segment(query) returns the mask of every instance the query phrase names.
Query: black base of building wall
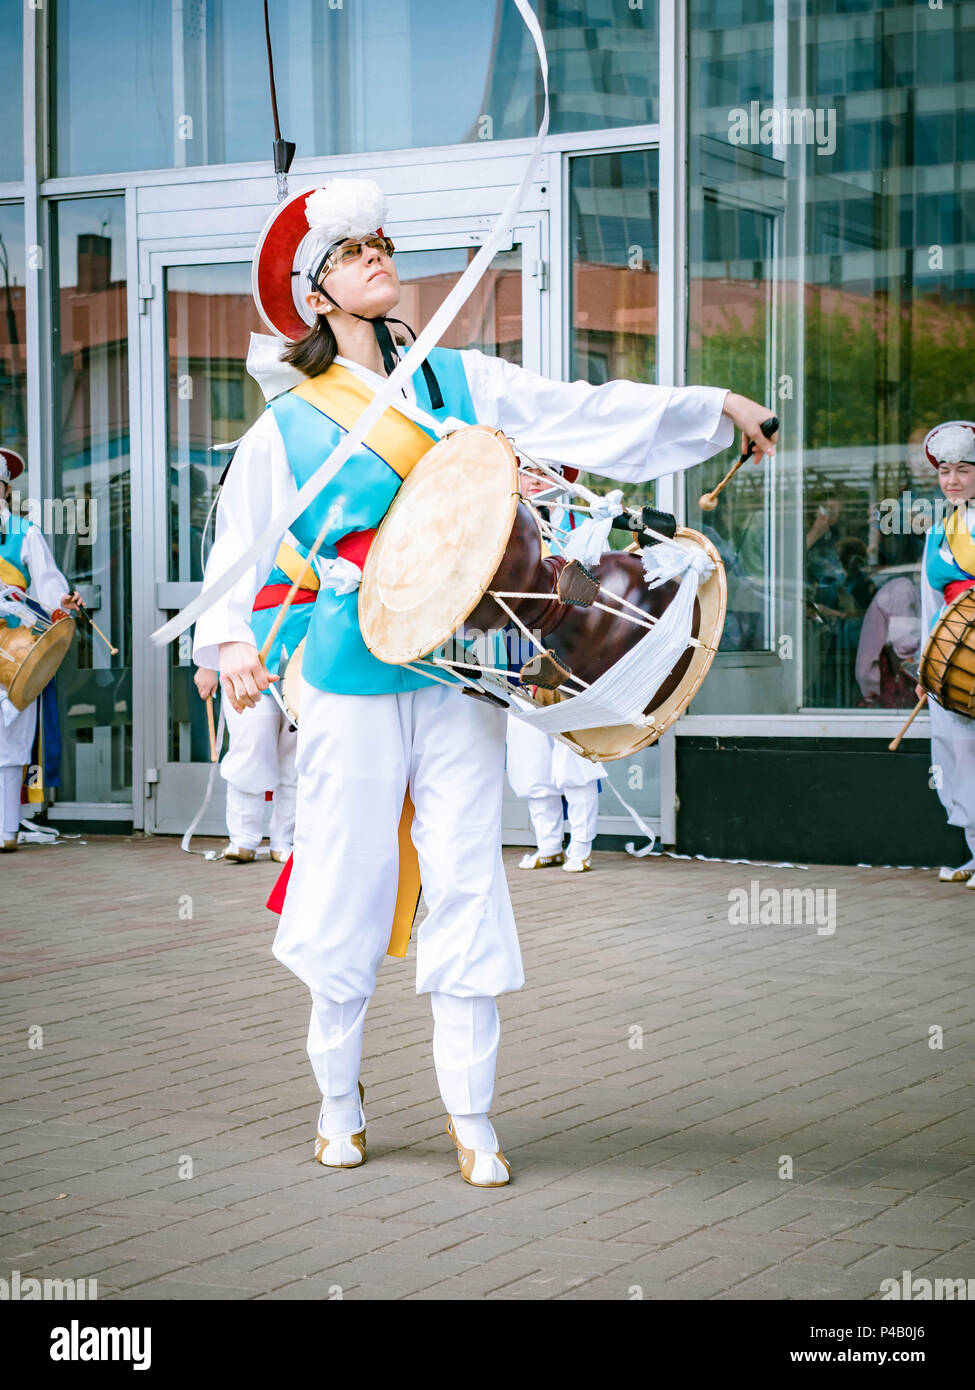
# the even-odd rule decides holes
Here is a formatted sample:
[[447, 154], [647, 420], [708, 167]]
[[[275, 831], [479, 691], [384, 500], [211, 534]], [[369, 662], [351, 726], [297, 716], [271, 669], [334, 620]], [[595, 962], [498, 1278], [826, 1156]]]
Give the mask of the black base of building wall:
[[970, 857], [962, 831], [949, 825], [936, 791], [930, 787], [930, 743], [911, 739], [895, 753], [888, 752], [886, 739], [855, 739], [686, 737], [677, 739], [677, 852], [728, 858], [777, 859], [799, 862], [846, 864], [958, 865]]

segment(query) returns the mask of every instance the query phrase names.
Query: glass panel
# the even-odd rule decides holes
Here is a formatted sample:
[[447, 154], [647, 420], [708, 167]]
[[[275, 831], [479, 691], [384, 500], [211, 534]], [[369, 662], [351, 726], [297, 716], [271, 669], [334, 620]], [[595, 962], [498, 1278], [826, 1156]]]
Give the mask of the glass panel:
[[[440, 340], [441, 347], [473, 348], [521, 365], [523, 355], [521, 246], [516, 246], [507, 252], [499, 252], [454, 321]], [[401, 301], [393, 313], [419, 333], [433, 315], [476, 254], [476, 248], [396, 252], [395, 259], [402, 289]]]
[[975, 204], [972, 199], [974, 141], [966, 94], [975, 30], [973, 9], [862, 3], [791, 4], [776, 0], [693, 0], [691, 19], [691, 304], [688, 380], [726, 386], [774, 402], [784, 426], [775, 465], [742, 469], [713, 512], [702, 518], [693, 500], [729, 466], [729, 454], [691, 476], [687, 484], [689, 519], [709, 529], [724, 552], [729, 576], [729, 621], [715, 668], [695, 702], [694, 713], [787, 712], [801, 708], [908, 707], [914, 702], [903, 654], [919, 642], [917, 509], [938, 496], [933, 471], [920, 458], [919, 441], [935, 422], [970, 415], [970, 365], [975, 344]]
[[55, 205], [52, 214], [55, 255], [53, 313], [55, 388], [54, 493], [50, 542], [70, 586], [79, 588], [94, 619], [118, 651], [115, 656], [84, 622], [56, 678], [63, 745], [61, 801], [122, 802], [131, 799], [132, 733], [131, 564], [130, 465], [124, 198], [110, 197], [66, 201]]
[[11, 488], [11, 509], [14, 514], [26, 514], [29, 491], [29, 459], [27, 455], [24, 213], [22, 204], [0, 204], [0, 445], [16, 450], [28, 465]]
[[[267, 332], [256, 311], [251, 294], [249, 262], [172, 267], [166, 274], [166, 323], [168, 347], [168, 578], [172, 581], [200, 581], [214, 531], [206, 523], [228, 455], [210, 451], [210, 445], [236, 441], [260, 415], [265, 404], [258, 384], [245, 371], [250, 332]], [[170, 643], [170, 761], [204, 761], [210, 758], [205, 708], [193, 683], [194, 669], [189, 640]]]
[[0, 181], [18, 181], [24, 179], [23, 88], [23, 24], [24, 0], [0, 0], [0, 98], [0, 133]]
[[[570, 243], [572, 255], [571, 356], [570, 376], [598, 384], [620, 378], [651, 383], [656, 381], [659, 153], [654, 148], [573, 158], [570, 162]], [[653, 485], [629, 484], [621, 486], [627, 502], [652, 501]], [[596, 475], [587, 475], [585, 484], [600, 494], [620, 485]], [[625, 532], [610, 532], [610, 545], [621, 549], [631, 542]]]
[[[375, 151], [531, 136], [538, 126], [541, 96], [534, 47], [511, 0], [471, 0], [445, 7], [441, 0], [280, 0], [270, 7], [281, 128], [303, 156]], [[228, 0], [174, 0], [168, 5], [133, 5], [130, 0], [59, 0], [55, 11], [57, 172], [70, 174], [270, 159], [272, 132], [261, 5], [231, 5]], [[553, 132], [635, 125], [657, 120], [657, 0], [535, 0], [549, 49]], [[138, 121], [120, 119], [123, 113], [138, 110]]]

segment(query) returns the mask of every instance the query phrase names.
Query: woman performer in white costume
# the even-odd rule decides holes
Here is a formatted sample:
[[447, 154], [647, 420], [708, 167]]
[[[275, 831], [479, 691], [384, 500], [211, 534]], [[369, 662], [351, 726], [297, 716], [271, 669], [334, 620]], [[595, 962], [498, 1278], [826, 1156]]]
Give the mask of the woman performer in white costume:
[[[23, 459], [14, 450], [0, 449], [0, 585], [11, 585], [25, 593], [50, 612], [58, 608], [73, 610], [80, 605], [80, 594], [67, 591], [67, 581], [57, 566], [41, 530], [25, 518], [12, 516], [9, 504], [10, 484], [23, 472]], [[21, 808], [21, 792], [24, 768], [29, 764], [37, 725], [38, 701], [34, 700], [5, 723], [4, 711], [0, 710], [0, 852], [11, 852], [17, 850]], [[15, 626], [20, 620], [0, 615], [0, 621]]]
[[[944, 422], [930, 431], [924, 441], [924, 453], [937, 472], [943, 495], [956, 508], [944, 522], [932, 527], [927, 536], [922, 567], [922, 647], [943, 607], [975, 582], [975, 423], [968, 421]], [[931, 722], [931, 762], [935, 769], [938, 794], [948, 816], [948, 823], [963, 829], [971, 856], [958, 868], [942, 867], [938, 875], [941, 881], [962, 883], [975, 890], [975, 720], [942, 708], [934, 699], [927, 699]], [[916, 690], [919, 698], [925, 693], [919, 684]]]
[[[364, 1019], [392, 925], [401, 860], [398, 835], [409, 793], [413, 805], [412, 832], [428, 913], [417, 934], [417, 992], [431, 994], [436, 1074], [463, 1178], [478, 1187], [505, 1184], [510, 1174], [490, 1118], [500, 1027], [496, 998], [525, 981], [500, 846], [506, 714], [496, 707], [370, 655], [359, 633], [356, 588], [368, 542], [409, 470], [435, 440], [434, 428], [447, 419], [498, 427], [533, 455], [630, 482], [692, 466], [731, 445], [736, 424], [760, 457], [774, 448], [759, 429], [770, 410], [722, 389], [661, 387], [618, 381], [599, 386], [555, 382], [481, 352], [437, 349], [372, 432], [290, 529], [307, 546], [324, 526], [322, 581], [305, 644], [297, 748], [298, 794], [294, 855], [273, 953], [309, 986], [313, 1003], [307, 1049], [323, 1096], [314, 1156], [327, 1166], [356, 1166], [365, 1159], [365, 1120], [359, 1076]], [[263, 231], [254, 263], [260, 311], [282, 337], [297, 340], [285, 353], [291, 372], [272, 356], [269, 408], [240, 443], [221, 502], [225, 522], [209, 560], [208, 577], [223, 573], [321, 464], [391, 371], [398, 357], [385, 318], [401, 297], [391, 243], [381, 231], [387, 208], [381, 191], [369, 180], [335, 180], [323, 189], [282, 202]], [[270, 538], [261, 562], [196, 622], [196, 663], [220, 668], [225, 695], [237, 708], [256, 705], [268, 683], [248, 621], [255, 595], [270, 568], [279, 538]]]

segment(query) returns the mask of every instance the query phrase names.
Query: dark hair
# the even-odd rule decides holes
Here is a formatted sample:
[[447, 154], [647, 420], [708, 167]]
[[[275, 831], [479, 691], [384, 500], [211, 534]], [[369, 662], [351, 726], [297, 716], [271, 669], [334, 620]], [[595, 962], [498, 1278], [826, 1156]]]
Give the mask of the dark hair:
[[325, 372], [332, 363], [337, 353], [337, 345], [335, 337], [325, 315], [319, 314], [313, 327], [301, 338], [290, 344], [281, 355], [281, 360], [293, 366], [309, 378], [313, 378]]

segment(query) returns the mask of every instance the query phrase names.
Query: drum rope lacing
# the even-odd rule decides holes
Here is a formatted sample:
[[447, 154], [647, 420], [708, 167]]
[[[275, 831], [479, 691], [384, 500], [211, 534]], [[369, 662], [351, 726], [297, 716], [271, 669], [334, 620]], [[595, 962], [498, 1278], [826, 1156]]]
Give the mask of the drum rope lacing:
[[[407, 668], [449, 685], [454, 683], [434, 674], [432, 667], [450, 670], [455, 677], [478, 692], [488, 686], [506, 701], [510, 713], [544, 732], [556, 735], [577, 730], [625, 724], [654, 728], [654, 717], [643, 714], [647, 704], [687, 647], [708, 647], [691, 634], [694, 605], [699, 583], [708, 577], [715, 566], [705, 552], [690, 548], [648, 527], [642, 528], [657, 544], [643, 550], [647, 586], [652, 589], [675, 578], [680, 580], [677, 594], [661, 616], [649, 615], [628, 600], [601, 586], [598, 593], [618, 604], [616, 608], [594, 599], [592, 606], [646, 630], [646, 634], [614, 666], [590, 684], [572, 672], [561, 689], [563, 698], [541, 707], [522, 694], [523, 684], [517, 672], [442, 655], [444, 650], [407, 664]], [[586, 504], [572, 510], [606, 511], [605, 502], [578, 482], [569, 482], [545, 464], [531, 457], [511, 441], [519, 456], [530, 465], [529, 469], [553, 481], [552, 495], [559, 497], [581, 496]], [[505, 600], [513, 599], [556, 600], [557, 593], [535, 593], [488, 589], [490, 595], [534, 649], [544, 654], [546, 647]], [[554, 536], [556, 532], [529, 501], [541, 529]], [[466, 671], [478, 672], [477, 681], [466, 675]], [[582, 689], [565, 690], [571, 681]]]

